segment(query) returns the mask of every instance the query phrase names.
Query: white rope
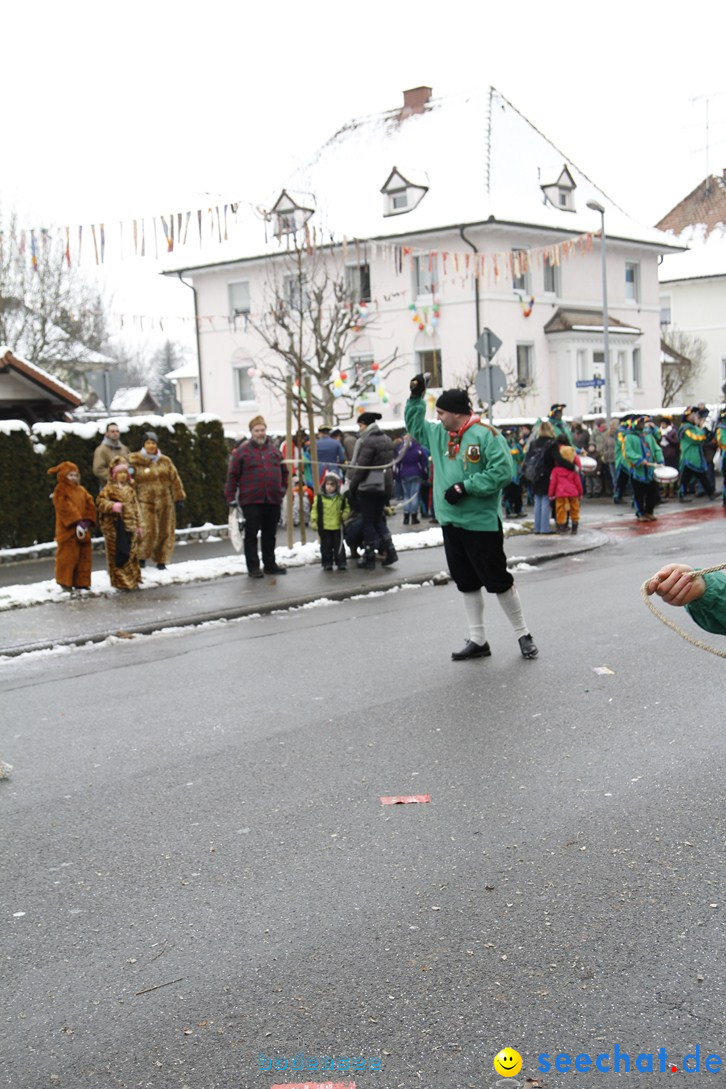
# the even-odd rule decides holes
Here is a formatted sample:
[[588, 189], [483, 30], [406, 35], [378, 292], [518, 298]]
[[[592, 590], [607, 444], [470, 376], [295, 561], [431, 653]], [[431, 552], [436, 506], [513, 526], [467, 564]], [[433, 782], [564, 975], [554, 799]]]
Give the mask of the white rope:
[[[648, 585], [653, 580], [648, 578], [641, 587], [641, 594], [645, 603], [652, 613], [664, 624], [688, 642], [699, 648], [722, 658], [726, 658], [726, 650], [719, 650], [700, 640], [693, 637], [684, 631], [676, 624], [665, 616], [655, 607], [647, 590]], [[726, 569], [726, 563], [707, 568], [696, 570], [690, 573], [691, 581], [700, 576]]]

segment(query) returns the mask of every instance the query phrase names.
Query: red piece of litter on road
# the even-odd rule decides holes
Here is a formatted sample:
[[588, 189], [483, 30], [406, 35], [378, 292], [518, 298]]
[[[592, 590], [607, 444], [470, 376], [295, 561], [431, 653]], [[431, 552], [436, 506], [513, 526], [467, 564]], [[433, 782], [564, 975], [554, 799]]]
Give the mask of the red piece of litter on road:
[[301, 1083], [285, 1083], [272, 1085], [270, 1089], [356, 1089], [355, 1082], [339, 1083], [328, 1082], [322, 1083], [309, 1082]]
[[429, 794], [421, 795], [382, 796], [380, 799], [382, 805], [408, 804], [411, 803], [429, 803], [431, 799]]

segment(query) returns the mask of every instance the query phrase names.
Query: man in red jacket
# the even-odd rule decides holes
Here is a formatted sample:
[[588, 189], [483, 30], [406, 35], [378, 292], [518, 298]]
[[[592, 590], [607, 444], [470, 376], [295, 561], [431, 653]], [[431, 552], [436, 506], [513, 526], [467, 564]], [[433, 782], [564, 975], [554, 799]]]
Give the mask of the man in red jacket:
[[250, 439], [240, 444], [234, 451], [230, 459], [225, 490], [225, 499], [230, 506], [240, 506], [244, 517], [244, 547], [248, 576], [254, 578], [262, 578], [257, 542], [258, 533], [261, 537], [262, 564], [266, 574], [286, 574], [286, 568], [278, 565], [275, 556], [276, 531], [280, 518], [280, 509], [287, 488], [288, 469], [279, 450], [267, 435], [265, 419], [258, 415], [250, 421]]

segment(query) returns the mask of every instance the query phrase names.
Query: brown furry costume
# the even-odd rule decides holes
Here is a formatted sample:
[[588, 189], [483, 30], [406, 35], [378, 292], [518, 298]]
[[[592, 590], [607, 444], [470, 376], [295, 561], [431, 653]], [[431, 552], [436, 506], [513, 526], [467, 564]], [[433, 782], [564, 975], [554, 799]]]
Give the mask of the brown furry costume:
[[[117, 457], [111, 462], [109, 482], [100, 491], [96, 501], [99, 513], [99, 525], [104, 537], [109, 578], [113, 587], [124, 590], [135, 590], [141, 582], [141, 573], [138, 560], [138, 549], [139, 539], [137, 531], [141, 528], [141, 516], [134, 486], [131, 482], [123, 483], [114, 478], [114, 469], [126, 464], [123, 458]], [[123, 508], [120, 514], [113, 510], [114, 503], [121, 503]], [[120, 562], [126, 555], [128, 550], [128, 555], [124, 562]], [[119, 525], [123, 531], [119, 535]]]
[[156, 459], [140, 451], [130, 455], [129, 462], [135, 469], [135, 486], [141, 514], [143, 535], [139, 545], [139, 559], [150, 559], [157, 564], [168, 564], [174, 550], [176, 522], [175, 502], [183, 501], [186, 497], [180, 477], [171, 459], [160, 453]]
[[[57, 474], [57, 481], [52, 497], [56, 515], [55, 536], [57, 547], [55, 566], [55, 580], [65, 588], [90, 588], [91, 580], [92, 550], [90, 528], [96, 521], [96, 510], [92, 495], [81, 485], [68, 480], [68, 473], [78, 472], [78, 467], [70, 461], [65, 461], [48, 470], [48, 475]], [[84, 540], [78, 540], [76, 530], [78, 523], [87, 523], [88, 531]]]

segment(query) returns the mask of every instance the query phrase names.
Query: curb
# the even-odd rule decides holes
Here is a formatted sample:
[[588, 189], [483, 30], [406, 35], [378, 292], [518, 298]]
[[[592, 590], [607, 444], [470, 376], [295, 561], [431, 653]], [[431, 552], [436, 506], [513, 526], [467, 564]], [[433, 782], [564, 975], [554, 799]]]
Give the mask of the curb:
[[[393, 576], [368, 587], [360, 584], [331, 590], [321, 594], [317, 592], [290, 597], [277, 601], [219, 609], [209, 612], [195, 613], [158, 622], [144, 622], [120, 628], [110, 628], [88, 635], [79, 635], [18, 645], [0, 649], [0, 658], [13, 658], [24, 654], [67, 646], [80, 646], [99, 643], [124, 631], [124, 636], [147, 635], [166, 630], [187, 627], [191, 628], [214, 620], [233, 620], [251, 616], [261, 616], [296, 609], [320, 600], [343, 601], [373, 593], [386, 592], [404, 585], [422, 585], [430, 582], [436, 585], [444, 585], [451, 581], [450, 576], [440, 570], [409, 576]], [[519, 563], [539, 564], [596, 549], [608, 542], [603, 534], [603, 540], [583, 544], [571, 549], [564, 549], [541, 555], [533, 555], [509, 558], [507, 565], [509, 569]]]

